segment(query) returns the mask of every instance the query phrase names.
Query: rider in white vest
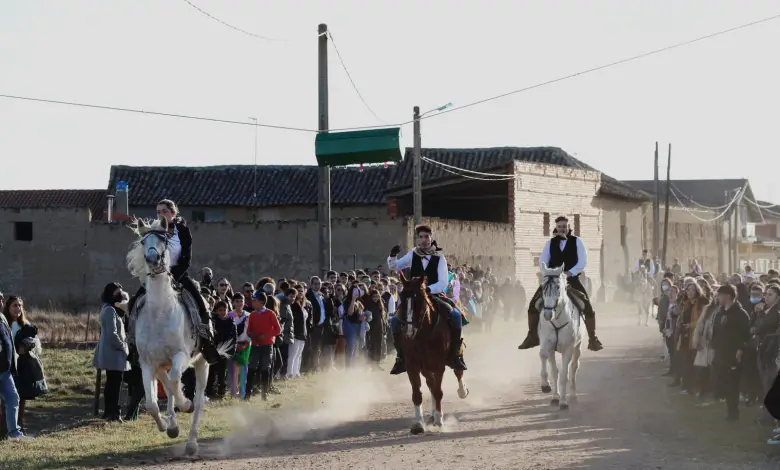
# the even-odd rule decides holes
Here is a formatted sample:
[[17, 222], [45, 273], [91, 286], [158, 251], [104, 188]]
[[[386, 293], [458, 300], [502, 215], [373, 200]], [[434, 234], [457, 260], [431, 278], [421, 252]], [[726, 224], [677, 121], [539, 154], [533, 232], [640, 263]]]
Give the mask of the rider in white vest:
[[[431, 227], [420, 225], [415, 228], [415, 232], [418, 238], [418, 246], [401, 258], [396, 258], [401, 248], [397, 245], [393, 247], [387, 260], [387, 264], [390, 269], [396, 271], [410, 269], [409, 278], [425, 276], [427, 281], [427, 291], [430, 297], [440, 309], [449, 312], [450, 316], [449, 324], [452, 332], [451, 351], [451, 365], [453, 369], [462, 371], [467, 369], [460, 351], [462, 332], [462, 315], [452, 302], [443, 295], [449, 283], [447, 265], [447, 261], [433, 240]], [[396, 375], [406, 371], [404, 356], [401, 345], [402, 321], [395, 314], [390, 320], [397, 356], [395, 364], [390, 373]]]
[[[540, 257], [540, 266], [543, 262], [550, 268], [564, 267], [569, 286], [580, 293], [585, 305], [583, 312], [585, 323], [589, 338], [588, 348], [596, 352], [604, 348], [595, 333], [595, 314], [585, 289], [578, 278], [587, 265], [587, 251], [580, 237], [573, 236], [568, 226], [568, 219], [562, 215], [555, 220], [556, 226], [554, 237], [546, 242]], [[536, 304], [543, 294], [541, 284], [530, 302], [528, 310], [529, 333], [518, 349], [529, 349], [539, 345], [538, 329], [539, 323], [539, 313]]]

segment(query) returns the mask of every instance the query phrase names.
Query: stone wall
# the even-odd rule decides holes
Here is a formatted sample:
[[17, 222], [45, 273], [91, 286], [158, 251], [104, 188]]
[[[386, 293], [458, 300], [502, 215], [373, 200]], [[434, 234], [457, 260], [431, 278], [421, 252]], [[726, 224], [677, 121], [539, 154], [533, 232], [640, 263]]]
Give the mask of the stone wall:
[[[80, 310], [97, 304], [100, 292], [107, 282], [118, 280], [129, 290], [136, 290], [139, 282], [130, 278], [123, 260], [134, 237], [128, 229], [117, 223], [89, 222], [88, 210], [46, 210], [0, 211], [0, 290], [7, 295], [18, 293], [24, 296], [29, 304], [69, 310]], [[306, 279], [317, 272], [318, 245], [316, 220], [248, 222], [190, 223], [195, 243], [191, 273], [206, 265], [212, 268], [217, 277], [226, 277], [236, 284], [257, 280], [263, 276], [287, 276]], [[413, 246], [413, 225], [410, 219], [382, 217], [361, 219], [352, 217], [332, 220], [332, 267], [339, 271], [385, 265], [388, 252], [397, 243], [407, 250]], [[513, 268], [511, 227], [507, 224], [433, 219], [425, 219], [436, 231], [436, 237], [452, 264], [470, 263], [493, 267], [497, 274], [510, 275]], [[15, 221], [33, 222], [33, 241], [17, 241], [13, 238]]]

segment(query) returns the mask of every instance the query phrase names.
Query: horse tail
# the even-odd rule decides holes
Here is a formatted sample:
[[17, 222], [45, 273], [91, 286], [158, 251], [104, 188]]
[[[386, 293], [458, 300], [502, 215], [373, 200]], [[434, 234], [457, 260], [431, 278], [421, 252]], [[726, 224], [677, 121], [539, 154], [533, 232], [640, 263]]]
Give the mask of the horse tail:
[[220, 343], [216, 345], [216, 349], [219, 356], [225, 358], [231, 358], [233, 355], [233, 351], [235, 347], [234, 341], [232, 339], [227, 341]]

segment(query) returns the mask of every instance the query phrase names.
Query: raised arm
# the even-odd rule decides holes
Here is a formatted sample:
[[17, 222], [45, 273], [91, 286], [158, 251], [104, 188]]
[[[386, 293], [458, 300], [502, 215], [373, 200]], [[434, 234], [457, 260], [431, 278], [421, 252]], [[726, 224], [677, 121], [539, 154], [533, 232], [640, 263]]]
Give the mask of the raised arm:
[[[412, 260], [414, 251], [412, 250], [402, 257], [397, 259], [397, 255], [393, 255], [391, 251], [391, 256], [388, 257], [387, 261], [387, 265], [390, 270], [396, 271], [400, 271], [411, 267]], [[446, 281], [446, 263], [444, 264], [445, 276], [445, 283]]]

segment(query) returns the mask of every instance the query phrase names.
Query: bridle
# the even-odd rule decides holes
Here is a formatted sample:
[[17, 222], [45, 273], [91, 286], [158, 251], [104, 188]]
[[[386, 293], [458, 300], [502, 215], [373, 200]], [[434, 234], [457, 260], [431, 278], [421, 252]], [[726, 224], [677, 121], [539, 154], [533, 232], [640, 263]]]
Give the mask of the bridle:
[[[556, 337], [556, 348], [559, 338], [559, 332], [570, 323], [571, 319], [558, 327], [554, 322], [555, 320], [565, 306], [561, 304], [560, 300], [561, 296], [561, 288], [559, 285], [559, 291], [555, 306], [550, 308], [543, 305], [540, 313], [542, 313], [546, 310], [551, 311], [554, 313], [548, 321], [554, 330]], [[552, 284], [554, 278], [558, 278], [560, 281], [560, 274], [558, 275], [551, 275], [545, 276], [546, 278], [543, 284], [543, 293], [548, 284]], [[564, 291], [562, 295], [566, 295]]]
[[[412, 293], [404, 297], [403, 293], [408, 291], [404, 289], [399, 299], [399, 302], [405, 300], [407, 302], [401, 302], [401, 309], [399, 313], [404, 313], [409, 314], [409, 310], [411, 307], [411, 320], [405, 320], [402, 314], [398, 319], [404, 326], [410, 326], [414, 329], [410, 339], [415, 339], [417, 333], [423, 328], [426, 318], [430, 323], [430, 316], [433, 308], [429, 300], [425, 302], [425, 306], [427, 309], [420, 317], [416, 323], [413, 318], [416, 311], [415, 307], [418, 301], [418, 296], [423, 297], [423, 300], [427, 300], [420, 291], [408, 290]], [[432, 325], [435, 328], [439, 321], [439, 316], [437, 315], [436, 323]]]
[[[160, 265], [164, 267], [165, 265], [165, 257], [169, 255], [169, 234], [165, 231], [153, 230], [155, 231], [150, 231], [143, 235], [140, 242], [143, 247], [145, 240], [151, 236], [155, 236], [160, 240], [164, 242], [164, 246], [163, 251], [160, 255]], [[163, 269], [156, 272], [152, 270], [146, 275], [153, 278], [161, 274], [171, 275], [169, 269]], [[152, 247], [151, 249], [157, 251], [156, 247]], [[146, 256], [145, 252], [144, 256]]]

